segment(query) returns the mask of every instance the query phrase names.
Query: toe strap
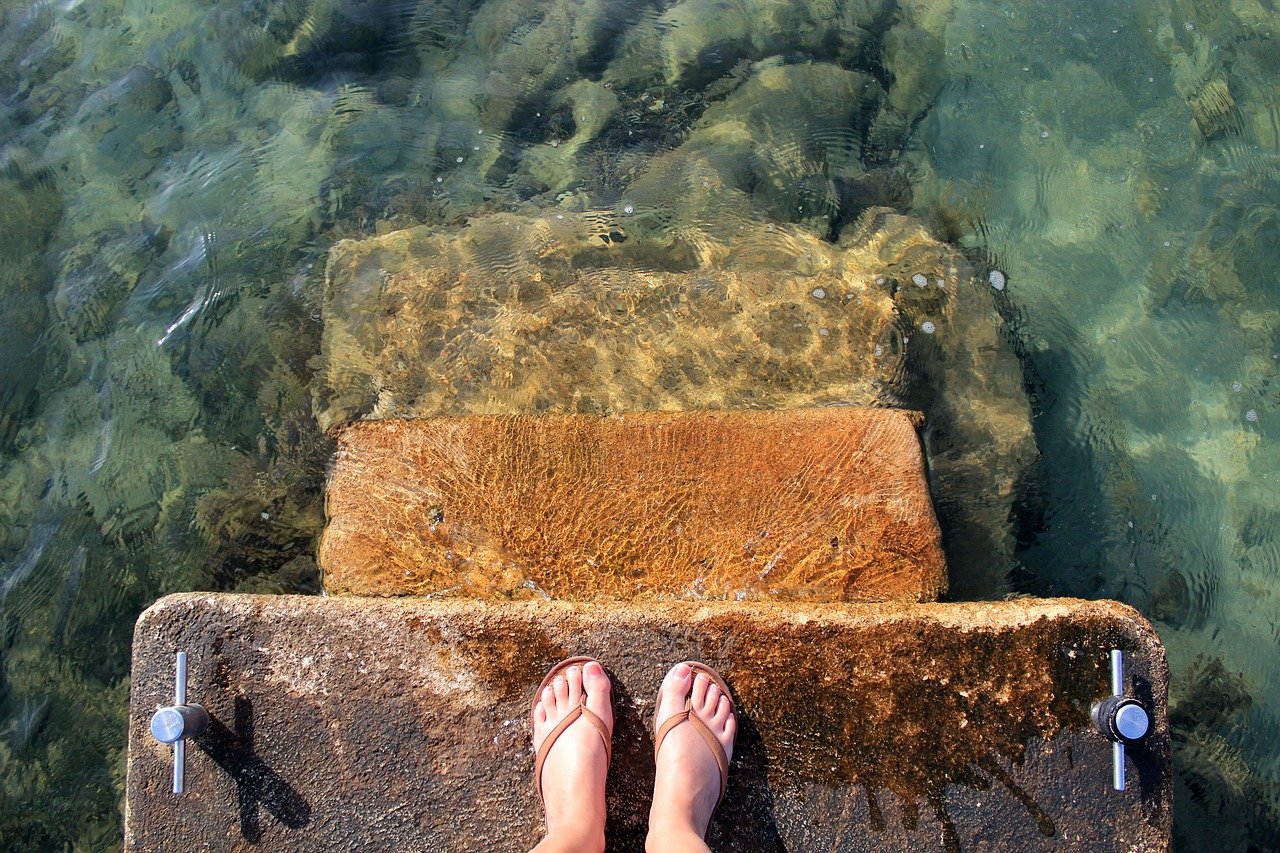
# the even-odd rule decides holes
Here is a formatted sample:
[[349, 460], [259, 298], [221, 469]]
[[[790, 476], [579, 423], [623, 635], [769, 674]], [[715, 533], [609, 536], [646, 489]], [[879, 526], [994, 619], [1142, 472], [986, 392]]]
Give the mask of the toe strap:
[[606, 762], [611, 761], [611, 736], [608, 728], [598, 715], [583, 704], [579, 704], [565, 715], [544, 739], [537, 753], [535, 764], [535, 777], [539, 799], [543, 801], [542, 784], [542, 769], [548, 754], [558, 738], [576, 721], [581, 717], [585, 719], [597, 730], [606, 750]]
[[720, 789], [717, 805], [723, 800], [727, 787], [729, 764], [724, 748], [702, 718], [694, 711], [690, 700], [686, 700], [686, 708], [667, 718], [655, 734], [655, 760], [666, 737], [672, 729], [684, 722], [689, 722], [706, 743], [717, 763], [719, 769]]

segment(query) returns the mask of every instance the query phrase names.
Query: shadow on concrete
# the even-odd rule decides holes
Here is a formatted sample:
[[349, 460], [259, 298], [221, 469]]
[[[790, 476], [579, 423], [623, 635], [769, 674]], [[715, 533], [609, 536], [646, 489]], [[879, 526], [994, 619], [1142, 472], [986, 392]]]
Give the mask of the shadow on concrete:
[[729, 782], [724, 801], [717, 810], [708, 833], [708, 841], [712, 849], [752, 851], [771, 853], [787, 849], [780, 835], [775, 816], [773, 795], [768, 778], [769, 763], [760, 730], [752, 719], [739, 708], [737, 732]]
[[[655, 771], [652, 721], [654, 696], [637, 697], [611, 673], [615, 715], [613, 757], [607, 782], [608, 806], [606, 835], [608, 851], [642, 851], [647, 830]], [[715, 850], [766, 853], [786, 850], [775, 819], [773, 797], [768, 778], [768, 761], [760, 731], [753, 721], [738, 708], [738, 729], [729, 782], [724, 801], [717, 810], [708, 833], [708, 842]]]
[[247, 697], [236, 697], [235, 702], [234, 732], [217, 719], [211, 719], [208, 731], [195, 742], [201, 749], [232, 777], [237, 789], [241, 835], [253, 844], [260, 840], [259, 806], [266, 809], [280, 823], [292, 829], [304, 828], [310, 821], [311, 807], [288, 782], [258, 757], [253, 748], [254, 726], [252, 704]]

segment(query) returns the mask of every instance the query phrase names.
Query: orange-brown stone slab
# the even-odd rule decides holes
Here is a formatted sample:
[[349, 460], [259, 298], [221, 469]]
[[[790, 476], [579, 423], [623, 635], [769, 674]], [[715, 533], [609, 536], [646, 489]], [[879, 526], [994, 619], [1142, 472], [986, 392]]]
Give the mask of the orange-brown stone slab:
[[329, 522], [318, 553], [328, 591], [363, 595], [440, 594], [508, 598], [770, 598], [821, 600], [934, 600], [945, 585], [945, 565], [912, 414], [894, 409], [831, 408], [781, 411], [467, 417], [357, 422], [342, 429], [327, 498]]
[[[357, 850], [524, 851], [535, 845], [543, 827], [533, 783], [528, 708], [540, 678], [553, 663], [574, 653], [597, 656], [611, 673], [616, 720], [608, 792], [608, 833], [612, 850], [642, 851], [653, 777], [653, 696], [666, 668], [683, 659], [702, 659], [725, 675], [739, 707], [739, 730], [726, 798], [713, 821], [709, 840], [716, 851], [1048, 850], [1147, 851], [1168, 849], [1172, 806], [1166, 663], [1155, 631], [1132, 609], [1113, 602], [1030, 600], [978, 604], [870, 605], [746, 602], [496, 602], [185, 594], [162, 599], [142, 616], [135, 631], [125, 821], [125, 850], [353, 851]], [[1113, 647], [1126, 652], [1126, 686], [1152, 713], [1152, 735], [1128, 751], [1128, 790], [1111, 790], [1111, 746], [1087, 721], [1091, 704], [1109, 694], [1108, 652]], [[206, 706], [213, 724], [188, 750], [185, 796], [170, 794], [170, 751], [150, 738], [147, 722], [156, 705], [172, 701], [175, 650], [189, 655], [188, 699]]]

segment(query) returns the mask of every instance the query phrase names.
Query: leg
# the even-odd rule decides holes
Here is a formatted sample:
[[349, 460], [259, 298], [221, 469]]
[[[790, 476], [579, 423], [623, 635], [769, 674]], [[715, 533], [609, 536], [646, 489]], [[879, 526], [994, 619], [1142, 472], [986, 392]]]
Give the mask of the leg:
[[[650, 853], [700, 853], [708, 850], [704, 838], [720, 793], [720, 771], [715, 757], [699, 733], [688, 722], [678, 725], [669, 732], [656, 757], [656, 777], [646, 849]], [[704, 721], [730, 759], [736, 732], [736, 722], [731, 701], [710, 678], [700, 673], [695, 676], [687, 665], [679, 664], [666, 675], [659, 693], [656, 720], [662, 721], [683, 710], [688, 698], [694, 712]]]
[[[588, 853], [604, 850], [605, 800], [605, 783], [608, 767], [608, 755], [600, 734], [585, 717], [578, 717], [554, 742], [543, 764], [541, 782], [547, 828], [547, 835], [535, 849], [539, 853]], [[613, 719], [609, 679], [598, 663], [591, 662], [581, 666], [572, 666], [554, 678], [538, 698], [533, 714], [533, 741], [536, 752], [559, 722], [580, 704], [584, 704], [612, 731]]]

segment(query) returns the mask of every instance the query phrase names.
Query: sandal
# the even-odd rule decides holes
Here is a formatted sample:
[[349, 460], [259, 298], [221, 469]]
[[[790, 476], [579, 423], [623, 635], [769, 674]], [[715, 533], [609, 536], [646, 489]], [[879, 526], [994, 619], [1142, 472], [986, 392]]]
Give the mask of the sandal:
[[[684, 710], [674, 713], [659, 725], [654, 734], [655, 745], [654, 750], [655, 760], [668, 733], [679, 724], [689, 722], [708, 745], [718, 765], [720, 776], [720, 793], [716, 805], [717, 809], [724, 796], [727, 788], [729, 764], [724, 748], [703, 719], [693, 711], [691, 697], [686, 697]], [[715, 670], [704, 664], [694, 661], [683, 662], [692, 669], [694, 677], [700, 672], [709, 678], [719, 687], [723, 695], [729, 699], [731, 712], [735, 713], [732, 696], [727, 685], [721, 676]]]
[[[541, 781], [543, 765], [554, 743], [579, 717], [585, 718], [599, 733], [605, 745], [607, 764], [611, 759], [611, 732], [598, 715], [585, 706], [585, 695], [583, 700], [564, 717], [547, 735], [538, 750], [535, 763], [535, 782], [540, 803], [544, 804]], [[533, 716], [544, 690], [557, 675], [573, 666], [580, 666], [590, 662], [600, 663], [595, 659], [587, 656], [577, 656], [560, 661], [548, 672], [537, 689], [530, 714], [531, 732], [533, 727]]]

